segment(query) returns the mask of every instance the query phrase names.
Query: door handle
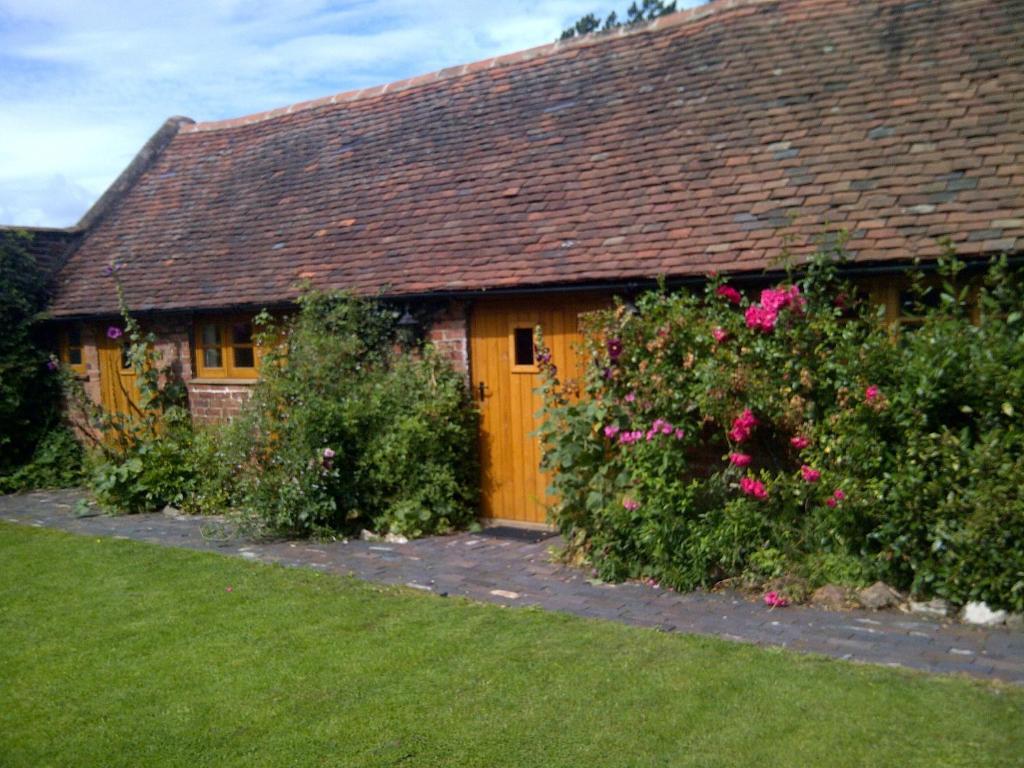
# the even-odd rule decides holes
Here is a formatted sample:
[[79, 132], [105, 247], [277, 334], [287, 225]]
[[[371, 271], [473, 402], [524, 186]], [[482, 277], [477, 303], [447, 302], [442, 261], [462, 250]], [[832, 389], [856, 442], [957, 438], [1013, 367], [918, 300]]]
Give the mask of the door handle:
[[486, 394], [485, 385], [482, 381], [478, 383], [479, 399], [481, 402], [485, 400]]

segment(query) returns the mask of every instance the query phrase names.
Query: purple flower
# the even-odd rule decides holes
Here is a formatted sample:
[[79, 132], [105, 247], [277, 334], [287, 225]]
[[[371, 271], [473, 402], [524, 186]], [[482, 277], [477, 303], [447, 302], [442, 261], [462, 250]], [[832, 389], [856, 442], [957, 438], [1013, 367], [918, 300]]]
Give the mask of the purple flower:
[[59, 368], [59, 363], [55, 358], [51, 357], [47, 363], [47, 368], [51, 371], [57, 371]]
[[612, 363], [616, 362], [622, 353], [623, 347], [621, 340], [618, 338], [613, 338], [608, 340], [606, 345], [609, 357]]
[[604, 427], [603, 432], [605, 436], [610, 439], [614, 438], [618, 434], [621, 429], [616, 425], [612, 424]]
[[116, 340], [122, 337], [123, 333], [122, 329], [115, 326], [109, 326], [106, 334], [108, 338], [112, 340]]

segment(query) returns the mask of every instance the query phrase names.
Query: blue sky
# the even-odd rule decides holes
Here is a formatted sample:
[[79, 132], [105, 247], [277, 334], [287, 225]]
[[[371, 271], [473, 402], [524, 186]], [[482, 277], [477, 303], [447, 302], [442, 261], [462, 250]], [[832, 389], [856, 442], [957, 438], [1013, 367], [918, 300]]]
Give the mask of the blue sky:
[[301, 0], [0, 0], [0, 224], [63, 226], [75, 223], [169, 115], [186, 115], [200, 121], [238, 116], [355, 88], [378, 84], [553, 41], [564, 27], [586, 12], [624, 11], [626, 0], [394, 0], [334, 2]]

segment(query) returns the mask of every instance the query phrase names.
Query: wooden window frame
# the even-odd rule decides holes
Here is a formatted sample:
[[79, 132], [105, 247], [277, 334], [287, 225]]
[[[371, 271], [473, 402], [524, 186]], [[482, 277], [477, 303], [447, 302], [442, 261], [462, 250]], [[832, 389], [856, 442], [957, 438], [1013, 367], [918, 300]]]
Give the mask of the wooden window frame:
[[[256, 334], [253, 317], [241, 316], [219, 317], [204, 316], [195, 319], [193, 332], [195, 357], [195, 371], [197, 380], [218, 380], [251, 381], [258, 378], [261, 359], [261, 350], [252, 338], [248, 344], [235, 344], [233, 338], [233, 326], [240, 323], [248, 323], [252, 328], [252, 333]], [[217, 327], [219, 336], [216, 348], [220, 354], [221, 365], [214, 367], [205, 365], [205, 351], [215, 347], [204, 345], [203, 329], [212, 325]], [[253, 366], [238, 366], [234, 364], [235, 347], [247, 347], [252, 349]]]
[[[900, 326], [913, 329], [922, 323], [922, 317], [905, 311], [904, 297], [912, 286], [912, 281], [905, 275], [893, 276], [874, 280], [865, 285], [869, 300], [874, 304], [883, 306], [885, 319], [892, 327]], [[967, 315], [973, 323], [977, 324], [980, 320], [980, 309], [978, 301], [978, 289], [976, 285], [966, 284], [970, 291], [970, 297], [967, 309]], [[942, 291], [942, 281], [938, 275], [930, 274], [924, 277], [924, 284], [929, 290]]]
[[[538, 374], [540, 370], [536, 357], [537, 352], [536, 345], [536, 330], [538, 323], [535, 319], [533, 322], [525, 321], [519, 321], [511, 323], [508, 331], [510, 372], [514, 374]], [[533, 351], [533, 363], [529, 365], [519, 365], [516, 361], [516, 332], [520, 330], [530, 330], [532, 342], [534, 346]]]
[[[58, 342], [58, 355], [62, 364], [72, 371], [78, 374], [85, 374], [87, 370], [85, 358], [85, 347], [82, 336], [83, 330], [81, 325], [75, 325], [62, 328], [59, 333]], [[79, 363], [71, 363], [71, 352], [75, 348], [79, 353]], [[78, 335], [78, 345], [71, 344], [71, 329], [76, 330]]]

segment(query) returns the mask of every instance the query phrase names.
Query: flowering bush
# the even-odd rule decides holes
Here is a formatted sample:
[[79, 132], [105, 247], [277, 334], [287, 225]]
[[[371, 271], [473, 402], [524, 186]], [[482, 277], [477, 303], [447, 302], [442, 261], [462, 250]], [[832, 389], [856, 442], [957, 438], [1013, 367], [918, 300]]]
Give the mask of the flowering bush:
[[394, 313], [378, 303], [341, 294], [308, 293], [300, 301], [300, 312], [281, 328], [267, 330], [263, 337], [277, 341], [276, 351], [265, 357], [261, 378], [243, 415], [232, 426], [223, 455], [231, 470], [229, 498], [262, 527], [293, 534], [356, 532], [361, 528], [412, 536], [445, 531], [468, 524], [474, 519], [478, 478], [475, 460], [476, 414], [462, 376], [428, 346], [414, 354], [398, 349]]
[[[1018, 610], [1024, 608], [1024, 429], [1024, 290], [1002, 262], [992, 265], [984, 279], [968, 288], [959, 263], [947, 257], [939, 264], [945, 283], [938, 302], [921, 302], [919, 323], [893, 328], [838, 274], [836, 253], [820, 255], [805, 272], [747, 296], [714, 278], [703, 293], [654, 291], [639, 298], [633, 313], [623, 305], [586, 317], [586, 375], [581, 399], [563, 392], [554, 370], [548, 367], [543, 386], [545, 405], [541, 435], [557, 501], [552, 512], [570, 546], [585, 553], [604, 578], [650, 578], [684, 590], [735, 576], [758, 582], [789, 573], [812, 581], [866, 582], [879, 578], [923, 596], [938, 595], [959, 602], [975, 599]], [[976, 324], [968, 317], [971, 302], [980, 308]]]

